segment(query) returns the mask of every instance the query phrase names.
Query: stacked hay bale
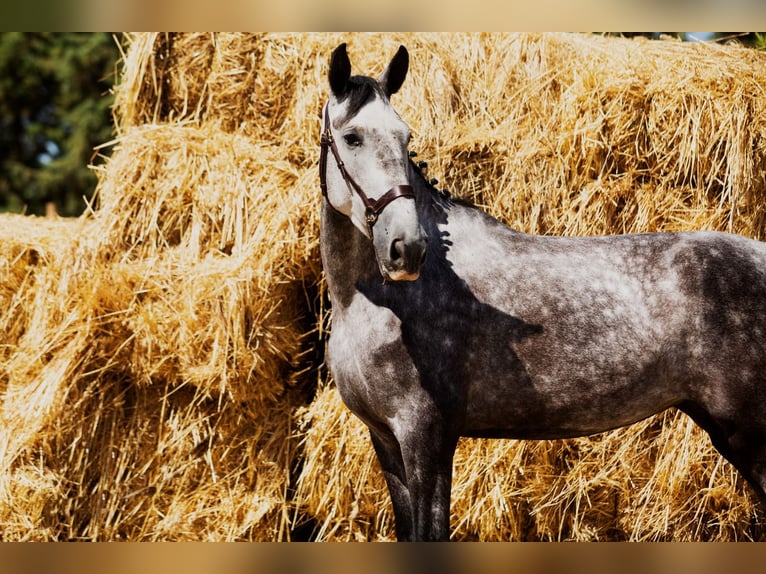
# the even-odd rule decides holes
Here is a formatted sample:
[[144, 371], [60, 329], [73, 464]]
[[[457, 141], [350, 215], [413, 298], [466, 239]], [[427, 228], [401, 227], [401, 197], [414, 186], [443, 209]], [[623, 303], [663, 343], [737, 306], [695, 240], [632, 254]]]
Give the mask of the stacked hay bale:
[[[0, 290], [3, 306], [0, 461], [0, 539], [285, 540], [308, 532], [320, 540], [393, 539], [393, 521], [388, 496], [363, 425], [345, 410], [321, 363], [329, 319], [318, 252], [318, 115], [326, 95], [326, 65], [332, 48], [347, 40], [355, 72], [377, 74], [402, 42], [411, 51], [411, 73], [394, 104], [414, 131], [414, 146], [453, 193], [469, 197], [514, 227], [529, 232], [575, 234], [710, 228], [763, 238], [765, 56], [739, 47], [636, 41], [575, 35], [132, 34], [116, 96], [117, 136], [110, 159], [99, 169], [98, 205], [80, 220], [47, 222], [3, 216]], [[455, 539], [504, 540], [576, 539], [725, 540], [757, 538], [763, 534], [749, 490], [688, 419], [672, 411], [621, 430], [571, 441], [461, 441], [455, 461], [452, 518]]]
[[[19, 285], [10, 296], [23, 292], [41, 301], [39, 314], [26, 310], [25, 336], [10, 343], [8, 388], [3, 389], [8, 443], [0, 453], [7, 484], [0, 493], [4, 526], [12, 523], [4, 515], [21, 514], [18, 483], [24, 481], [28, 490], [44, 489], [35, 520], [4, 527], [3, 538], [168, 540], [289, 539], [291, 526], [290, 483], [296, 456], [294, 409], [304, 402], [317, 373], [305, 373], [314, 344], [315, 318], [311, 310], [320, 273], [315, 212], [293, 188], [309, 188], [298, 165], [283, 157], [274, 142], [226, 122], [225, 102], [211, 101], [211, 110], [224, 111], [219, 118], [200, 104], [187, 112], [170, 72], [187, 75], [184, 86], [209, 92], [222, 77], [236, 76], [240, 62], [223, 61], [219, 71], [208, 61], [184, 60], [195, 52], [199, 36], [181, 37], [174, 52], [164, 44], [171, 36], [147, 35], [134, 38], [117, 95], [117, 137], [111, 159], [101, 168], [97, 210], [73, 226], [64, 251], [29, 290]], [[264, 46], [253, 36], [242, 49], [218, 45], [221, 53], [248, 58]], [[244, 77], [233, 100], [243, 103], [255, 89], [251, 78]], [[34, 352], [40, 368], [20, 365]], [[158, 69], [156, 62], [173, 62], [167, 70]], [[29, 475], [34, 470], [40, 475], [36, 484]], [[274, 131], [250, 121], [264, 133]]]

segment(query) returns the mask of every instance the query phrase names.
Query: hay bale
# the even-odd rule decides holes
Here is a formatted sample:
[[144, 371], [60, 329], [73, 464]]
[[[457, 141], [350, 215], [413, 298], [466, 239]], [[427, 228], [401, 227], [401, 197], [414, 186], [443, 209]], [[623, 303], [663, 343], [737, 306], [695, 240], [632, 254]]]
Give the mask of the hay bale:
[[34, 284], [39, 278], [39, 272], [50, 265], [54, 266], [61, 261], [63, 252], [70, 248], [71, 240], [79, 230], [76, 222], [60, 219], [49, 219], [6, 214], [1, 217], [0, 236], [0, 243], [3, 247], [0, 257], [0, 308], [4, 310], [0, 318], [0, 359], [8, 360], [20, 338], [24, 335], [32, 305], [25, 299], [34, 288]]
[[763, 71], [764, 54], [740, 47], [552, 34], [462, 37], [449, 52], [432, 43], [413, 56], [413, 67], [423, 66], [427, 73], [414, 71], [406, 87], [416, 100], [409, 105], [417, 117], [404, 116], [417, 127], [417, 144], [424, 137], [434, 171], [514, 226], [533, 233], [586, 234], [702, 228], [725, 229], [746, 234], [763, 227], [763, 209], [756, 200], [764, 188]]
[[[100, 171], [97, 210], [80, 220], [88, 223], [58, 263], [58, 269], [71, 269], [66, 275], [46, 274], [44, 283], [20, 290], [40, 301], [41, 310], [63, 307], [70, 313], [65, 324], [30, 319], [37, 341], [55, 339], [41, 350], [37, 370], [22, 367], [33, 346], [20, 341], [6, 364], [12, 375], [4, 397], [5, 430], [27, 428], [0, 446], [0, 462], [9, 479], [0, 485], [0, 515], [19, 525], [18, 515], [36, 515], [36, 534], [19, 527], [3, 531], [2, 538], [181, 540], [287, 539], [290, 535], [290, 473], [296, 457], [292, 415], [296, 405], [304, 403], [306, 358], [313, 348], [314, 316], [306, 313], [320, 273], [317, 237], [317, 217], [291, 189], [305, 184], [293, 165], [275, 155], [275, 149], [253, 138], [226, 133], [216, 124], [169, 120], [159, 125], [120, 126], [112, 157]], [[50, 512], [24, 511], [16, 495], [34, 465], [45, 471], [39, 490]]]
[[305, 350], [303, 338], [310, 329], [305, 322], [304, 285], [314, 283], [319, 274], [316, 234], [308, 233], [307, 226], [316, 225], [316, 215], [307, 212], [299, 195], [290, 193], [300, 177], [289, 163], [274, 156], [273, 150], [247, 137], [224, 134], [219, 129], [161, 125], [130, 129], [122, 139], [110, 165], [110, 176], [100, 188], [98, 251], [108, 257], [106, 264], [120, 277], [119, 284], [131, 286], [129, 299], [105, 303], [104, 314], [126, 310], [121, 326], [131, 346], [122, 348], [135, 381], [151, 381], [157, 376], [203, 386], [205, 394], [230, 393], [237, 402], [261, 398], [264, 405], [255, 410], [267, 411], [289, 382], [283, 375], [286, 364], [295, 363]]
[[[766, 117], [764, 113], [764, 55], [740, 47], [641, 41], [566, 34], [256, 34], [129, 34], [124, 67], [115, 95], [116, 136], [111, 157], [100, 168], [95, 209], [73, 223], [10, 218], [0, 233], [0, 300], [3, 304], [0, 391], [0, 537], [4, 540], [286, 540], [295, 528], [312, 530], [320, 540], [393, 539], [393, 523], [388, 496], [364, 426], [345, 409], [322, 366], [322, 349], [329, 322], [318, 251], [318, 137], [328, 55], [339, 42], [348, 40], [355, 70], [377, 75], [401, 42], [412, 53], [411, 74], [394, 103], [414, 130], [414, 146], [453, 193], [469, 197], [523, 231], [572, 234], [711, 228], [762, 238]], [[502, 540], [730, 540], [762, 537], [763, 529], [746, 487], [687, 418], [672, 411], [619, 431], [573, 441], [461, 441], [455, 461], [452, 518], [456, 539]]]

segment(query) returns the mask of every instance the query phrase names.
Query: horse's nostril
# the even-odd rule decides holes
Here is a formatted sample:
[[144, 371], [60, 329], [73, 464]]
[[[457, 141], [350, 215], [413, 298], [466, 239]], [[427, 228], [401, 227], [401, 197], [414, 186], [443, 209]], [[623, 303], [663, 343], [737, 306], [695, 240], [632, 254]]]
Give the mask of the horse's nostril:
[[400, 259], [404, 256], [404, 243], [402, 239], [396, 239], [391, 243], [390, 252], [390, 256], [392, 261], [396, 261]]

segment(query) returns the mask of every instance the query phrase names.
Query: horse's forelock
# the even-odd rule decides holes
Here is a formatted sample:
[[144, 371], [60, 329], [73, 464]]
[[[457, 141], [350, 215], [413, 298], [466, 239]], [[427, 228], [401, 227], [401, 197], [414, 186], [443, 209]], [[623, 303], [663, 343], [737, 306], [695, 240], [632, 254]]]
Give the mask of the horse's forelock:
[[362, 107], [368, 103], [374, 100], [376, 96], [383, 98], [386, 97], [381, 86], [375, 79], [365, 76], [351, 76], [348, 81], [347, 88], [342, 97], [339, 98], [339, 103], [348, 100], [346, 112], [347, 119], [357, 114]]

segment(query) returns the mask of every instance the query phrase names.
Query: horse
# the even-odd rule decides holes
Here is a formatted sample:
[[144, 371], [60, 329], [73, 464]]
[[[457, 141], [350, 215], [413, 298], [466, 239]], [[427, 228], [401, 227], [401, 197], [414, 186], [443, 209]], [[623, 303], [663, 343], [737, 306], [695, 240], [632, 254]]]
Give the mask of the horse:
[[321, 209], [320, 248], [333, 313], [326, 360], [344, 404], [366, 424], [391, 497], [397, 540], [448, 540], [453, 457], [459, 437], [558, 439], [590, 435], [631, 424], [674, 406], [708, 433], [713, 445], [745, 478], [764, 502], [766, 492], [766, 244], [734, 234], [702, 231], [575, 237], [533, 235], [513, 230], [483, 211], [436, 189], [409, 153], [410, 128], [392, 107], [390, 98], [404, 84], [410, 56], [402, 45], [378, 77], [353, 75], [345, 42], [332, 51], [328, 74], [330, 93], [323, 110], [320, 164]]

